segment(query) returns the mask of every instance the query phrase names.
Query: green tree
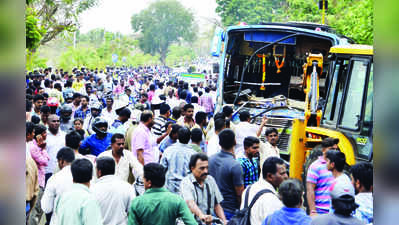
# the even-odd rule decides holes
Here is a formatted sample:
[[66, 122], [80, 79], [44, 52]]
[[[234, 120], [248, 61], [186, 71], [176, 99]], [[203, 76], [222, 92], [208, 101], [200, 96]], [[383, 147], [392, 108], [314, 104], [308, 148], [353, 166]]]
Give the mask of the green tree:
[[170, 45], [174, 43], [180, 43], [184, 41], [192, 42], [195, 38], [195, 28], [196, 26], [192, 12], [183, 7], [183, 5], [175, 0], [162, 0], [151, 4], [148, 8], [142, 11], [138, 14], [132, 16], [131, 21], [133, 30], [140, 33], [139, 42], [139, 46], [144, 52], [153, 55], [159, 54], [162, 64], [165, 64], [165, 61]]
[[26, 38], [26, 48], [30, 51], [32, 51], [38, 47], [42, 38], [42, 35], [46, 32], [44, 28], [39, 25], [38, 22], [39, 21], [35, 12], [32, 8], [27, 7], [26, 10], [25, 22]]
[[71, 32], [76, 30], [78, 23], [79, 15], [91, 7], [95, 6], [98, 2], [98, 0], [26, 0], [27, 7], [34, 9], [37, 15], [38, 23], [45, 31], [40, 41], [39, 45], [42, 45], [54, 39], [56, 36], [65, 31]]
[[217, 5], [216, 12], [222, 17], [222, 21], [225, 26], [235, 25], [239, 22], [245, 22], [248, 24], [258, 24], [261, 22], [271, 22], [278, 21], [282, 19], [283, 15], [282, 13], [285, 5], [285, 0], [216, 0]]

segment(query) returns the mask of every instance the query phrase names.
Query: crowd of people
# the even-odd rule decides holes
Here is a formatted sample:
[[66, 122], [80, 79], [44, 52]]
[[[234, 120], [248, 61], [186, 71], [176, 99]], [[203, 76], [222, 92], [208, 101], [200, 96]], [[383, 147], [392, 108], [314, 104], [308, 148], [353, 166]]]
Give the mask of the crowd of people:
[[74, 68], [71, 73], [60, 69], [45, 68], [27, 73], [26, 80], [26, 220], [29, 225], [41, 224], [70, 225], [89, 224], [96, 225], [143, 224], [147, 225], [200, 224], [235, 224], [247, 216], [251, 225], [310, 224], [373, 224], [373, 167], [371, 163], [362, 162], [348, 168], [344, 154], [337, 147], [338, 139], [326, 138], [322, 141], [322, 151], [319, 158], [311, 164], [306, 172], [305, 185], [297, 179], [289, 178], [287, 162], [280, 158], [278, 143], [278, 129], [265, 127], [268, 119], [264, 116], [260, 125], [250, 123], [252, 115], [247, 111], [239, 111], [239, 123], [232, 120], [233, 108], [227, 105], [219, 112], [215, 112], [216, 94], [216, 79], [210, 77], [204, 81], [191, 83], [171, 75], [169, 68], [161, 67], [118, 68], [108, 67], [103, 69]]

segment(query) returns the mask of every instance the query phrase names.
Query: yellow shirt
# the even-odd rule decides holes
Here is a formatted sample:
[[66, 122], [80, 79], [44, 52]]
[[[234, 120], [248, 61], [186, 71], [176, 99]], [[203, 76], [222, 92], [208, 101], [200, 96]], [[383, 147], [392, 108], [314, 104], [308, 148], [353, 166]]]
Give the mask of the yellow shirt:
[[78, 82], [80, 81], [75, 81], [74, 83], [73, 81], [72, 87], [74, 90], [78, 92], [84, 87], [84, 83], [82, 81]]

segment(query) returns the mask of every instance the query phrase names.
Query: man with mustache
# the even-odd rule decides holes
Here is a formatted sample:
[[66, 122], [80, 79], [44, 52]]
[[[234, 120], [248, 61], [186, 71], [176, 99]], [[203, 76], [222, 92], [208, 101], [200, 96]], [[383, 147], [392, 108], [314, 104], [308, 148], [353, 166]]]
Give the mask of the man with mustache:
[[244, 186], [244, 188], [258, 181], [259, 177], [260, 166], [259, 165], [259, 146], [260, 142], [258, 138], [251, 136], [249, 136], [244, 139], [243, 144], [245, 152], [245, 156], [237, 159], [240, 163], [243, 170]]
[[195, 218], [199, 224], [211, 224], [213, 220], [212, 215], [216, 215], [224, 224], [227, 224], [223, 209], [219, 203], [224, 199], [217, 185], [215, 180], [212, 176], [208, 175], [208, 158], [206, 154], [198, 153], [191, 156], [189, 166], [191, 173], [186, 176], [182, 181], [180, 187], [180, 194], [186, 202], [189, 207], [191, 211], [195, 216]]

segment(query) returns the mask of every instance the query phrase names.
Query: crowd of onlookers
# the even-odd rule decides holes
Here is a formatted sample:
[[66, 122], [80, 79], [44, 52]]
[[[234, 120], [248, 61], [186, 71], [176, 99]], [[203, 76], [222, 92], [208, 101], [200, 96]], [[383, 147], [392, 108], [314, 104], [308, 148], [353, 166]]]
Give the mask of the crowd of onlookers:
[[[170, 69], [163, 67], [143, 67], [135, 68], [121, 67], [117, 68], [96, 69], [76, 68], [71, 72], [50, 68], [29, 72], [26, 81], [26, 210], [27, 224], [38, 224], [43, 220], [48, 224], [218, 224], [230, 224], [243, 219], [245, 210], [250, 210], [248, 217], [250, 224], [373, 224], [373, 166], [369, 163], [359, 163], [349, 168], [345, 156], [337, 147], [338, 139], [326, 138], [321, 142], [322, 152], [306, 171], [306, 180], [289, 179], [287, 162], [280, 158], [278, 129], [265, 127], [268, 119], [264, 117], [260, 125], [251, 124], [251, 114], [246, 110], [238, 112], [239, 122], [233, 121], [234, 112], [232, 106], [224, 106], [219, 112], [215, 112], [216, 96], [216, 80], [208, 79], [198, 82], [191, 82], [172, 75]], [[266, 139], [265, 143], [260, 139], [263, 134]]]

